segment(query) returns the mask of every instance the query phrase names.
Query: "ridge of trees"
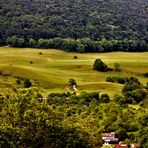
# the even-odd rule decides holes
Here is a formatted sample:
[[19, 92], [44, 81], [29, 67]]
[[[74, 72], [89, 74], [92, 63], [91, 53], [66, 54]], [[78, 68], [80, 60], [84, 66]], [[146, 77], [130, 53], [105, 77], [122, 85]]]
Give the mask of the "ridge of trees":
[[51, 48], [57, 48], [62, 49], [66, 51], [85, 52], [97, 52], [120, 51], [148, 51], [148, 47], [147, 45], [148, 41], [147, 24], [148, 20], [147, 13], [147, 6], [148, 2], [144, 0], [109, 0], [88, 0], [70, 1], [66, 0], [62, 1], [51, 0], [53, 1], [45, 0], [44, 1], [36, 0], [31, 1], [25, 0], [8, 0], [6, 1], [0, 1], [0, 45], [8, 45], [16, 47], [28, 47]]
[[47, 49], [52, 48], [59, 49], [70, 52], [77, 52], [81, 53], [88, 52], [102, 52], [121, 51], [127, 51], [131, 52], [138, 51], [148, 51], [148, 45], [146, 42], [142, 41], [138, 41], [133, 39], [129, 40], [126, 39], [122, 40], [108, 40], [104, 39], [100, 40], [92, 40], [89, 38], [71, 39], [73, 38], [63, 38], [57, 37], [59, 38], [45, 39], [41, 38], [37, 40], [33, 39], [34, 38], [24, 39], [24, 37], [18, 37], [14, 36], [12, 37], [8, 37], [5, 42], [5, 44], [10, 46], [13, 47], [23, 47], [42, 48]]

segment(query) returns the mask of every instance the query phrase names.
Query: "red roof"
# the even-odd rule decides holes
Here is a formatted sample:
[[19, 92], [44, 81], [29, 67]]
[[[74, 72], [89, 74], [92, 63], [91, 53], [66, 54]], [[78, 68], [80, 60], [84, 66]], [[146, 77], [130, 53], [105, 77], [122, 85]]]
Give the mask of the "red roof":
[[115, 144], [115, 148], [128, 148], [128, 145], [126, 144]]

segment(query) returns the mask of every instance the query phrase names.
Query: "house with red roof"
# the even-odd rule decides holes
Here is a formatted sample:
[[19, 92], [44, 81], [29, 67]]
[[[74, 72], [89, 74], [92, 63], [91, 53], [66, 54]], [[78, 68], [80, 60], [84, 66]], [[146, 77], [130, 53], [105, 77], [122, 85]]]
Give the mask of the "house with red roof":
[[114, 148], [128, 148], [128, 145], [126, 144], [116, 144], [115, 143]]

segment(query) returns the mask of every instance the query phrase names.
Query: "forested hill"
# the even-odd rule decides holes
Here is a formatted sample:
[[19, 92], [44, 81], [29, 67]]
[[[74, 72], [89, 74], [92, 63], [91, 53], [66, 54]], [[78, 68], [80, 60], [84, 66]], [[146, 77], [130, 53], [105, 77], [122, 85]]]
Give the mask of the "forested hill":
[[[30, 37], [31, 38], [38, 42], [40, 38], [46, 39], [57, 38], [55, 37], [78, 39], [86, 37], [93, 41], [99, 41], [104, 40], [111, 41], [116, 40], [117, 43], [119, 40], [121, 45], [122, 43], [130, 40], [134, 46], [134, 50], [147, 50], [148, 34], [148, 0], [0, 0], [0, 31], [1, 45], [2, 43], [6, 44], [8, 42], [10, 45], [10, 38], [15, 36], [18, 38], [23, 38], [25, 43], [20, 45], [26, 46], [29, 42]], [[123, 47], [118, 49], [117, 45], [115, 50], [122, 50]], [[126, 47], [129, 51], [132, 49]], [[9, 43], [7, 40], [9, 37]], [[84, 44], [80, 41], [84, 46]]]

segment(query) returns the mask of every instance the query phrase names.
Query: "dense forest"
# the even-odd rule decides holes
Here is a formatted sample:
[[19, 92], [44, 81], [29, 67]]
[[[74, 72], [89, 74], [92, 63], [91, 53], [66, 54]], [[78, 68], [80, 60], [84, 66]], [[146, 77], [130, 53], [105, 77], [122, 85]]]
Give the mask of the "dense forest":
[[62, 1], [56, 0], [31, 0], [0, 0], [0, 45], [8, 45], [16, 47], [27, 47], [50, 48], [59, 48], [67, 51], [84, 52], [95, 52], [118, 51], [148, 51], [148, 31], [148, 16], [148, 4], [147, 0], [66, 0]]

